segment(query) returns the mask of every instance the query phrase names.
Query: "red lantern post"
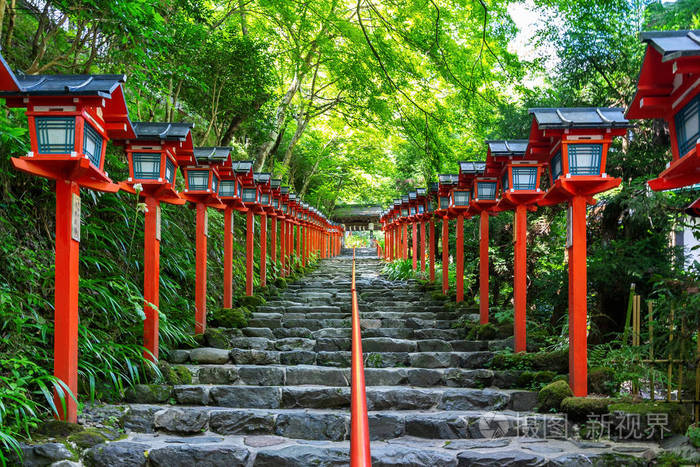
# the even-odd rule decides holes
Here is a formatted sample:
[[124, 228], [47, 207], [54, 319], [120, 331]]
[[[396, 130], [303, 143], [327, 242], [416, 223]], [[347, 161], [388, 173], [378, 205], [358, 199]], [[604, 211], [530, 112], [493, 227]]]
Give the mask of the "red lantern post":
[[625, 134], [629, 125], [621, 109], [599, 108], [530, 109], [533, 118], [526, 158], [532, 158], [549, 164], [551, 186], [538, 204], [549, 205], [565, 202], [569, 203], [569, 226], [567, 240], [569, 263], [569, 382], [575, 396], [585, 396], [587, 392], [587, 278], [586, 255], [586, 203], [594, 204], [593, 195], [618, 186], [622, 181], [618, 178], [611, 178], [605, 172], [607, 152], [613, 138]]
[[435, 214], [442, 219], [442, 283], [443, 293], [446, 294], [449, 289], [449, 224], [450, 214], [449, 210], [450, 204], [450, 193], [453, 187], [457, 185], [459, 181], [458, 175], [446, 174], [442, 174], [438, 176], [439, 180], [438, 200], [438, 208]]
[[253, 281], [254, 267], [253, 269], [254, 253], [254, 214], [259, 214], [262, 210], [260, 202], [260, 188], [255, 181], [255, 175], [252, 169], [244, 175], [240, 174], [238, 177], [241, 187], [241, 191], [240, 196], [244, 205], [247, 209], [246, 214], [246, 296], [252, 296], [254, 291]]
[[218, 196], [220, 177], [218, 170], [220, 166], [230, 164], [230, 147], [203, 147], [194, 149], [194, 165], [185, 165], [183, 169], [186, 184], [186, 188], [182, 197], [194, 205], [196, 209], [196, 267], [195, 290], [195, 334], [203, 334], [206, 329], [207, 262], [208, 213], [206, 208], [211, 207], [219, 209], [225, 209]]
[[[31, 151], [25, 157], [11, 159], [16, 170], [56, 181], [56, 219], [54, 375], [73, 395], [77, 395], [79, 259], [80, 229], [80, 187], [106, 192], [117, 192], [120, 186], [112, 182], [104, 168], [105, 150], [109, 138], [129, 138], [134, 136], [124, 98], [122, 85], [127, 78], [123, 75], [25, 75], [17, 77], [0, 55], [0, 97], [5, 98], [7, 107], [27, 109]], [[55, 394], [58, 418], [76, 423], [77, 407], [74, 397]]]
[[126, 191], [136, 193], [133, 186], [137, 184], [141, 186], [139, 194], [145, 201], [144, 270], [144, 337], [145, 357], [157, 362], [159, 345], [159, 267], [161, 232], [161, 202], [182, 206], [186, 201], [180, 197], [174, 187], [179, 160], [192, 160], [193, 154], [192, 138], [190, 131], [193, 125], [188, 123], [158, 123], [136, 122], [133, 125], [135, 137], [124, 142], [129, 166], [129, 178], [120, 185]]
[[259, 208], [260, 224], [260, 286], [265, 288], [267, 277], [267, 217], [269, 212], [273, 210], [272, 204], [270, 183], [271, 177], [271, 173], [255, 173], [254, 178], [255, 184], [259, 187], [260, 197]]

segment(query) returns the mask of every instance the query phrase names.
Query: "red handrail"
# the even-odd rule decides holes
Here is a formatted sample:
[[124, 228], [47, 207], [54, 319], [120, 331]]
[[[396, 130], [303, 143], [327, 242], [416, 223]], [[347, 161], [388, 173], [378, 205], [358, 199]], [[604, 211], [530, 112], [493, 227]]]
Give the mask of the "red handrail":
[[352, 350], [351, 409], [350, 467], [364, 467], [371, 466], [370, 441], [368, 424], [367, 405], [364, 370], [359, 312], [355, 279], [355, 248], [353, 248], [353, 257], [351, 286], [352, 308]]

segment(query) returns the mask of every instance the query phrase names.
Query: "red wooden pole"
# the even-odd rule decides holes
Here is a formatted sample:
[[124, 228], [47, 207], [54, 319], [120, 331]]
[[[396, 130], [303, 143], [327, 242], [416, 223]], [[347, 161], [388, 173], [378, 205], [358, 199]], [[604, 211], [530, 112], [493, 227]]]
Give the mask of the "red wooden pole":
[[408, 227], [407, 223], [403, 223], [403, 259], [406, 260], [408, 259]]
[[457, 216], [456, 235], [456, 301], [461, 303], [464, 299], [464, 237], [463, 239], [464, 231], [464, 217], [461, 213]]
[[489, 213], [483, 210], [480, 214], [480, 324], [487, 324], [489, 321], [489, 253], [488, 249], [489, 245]]
[[514, 252], [514, 342], [515, 352], [526, 352], [526, 282], [527, 278], [526, 259], [527, 219], [527, 207], [524, 205], [517, 205], [515, 209], [515, 231], [514, 235], [515, 239]]
[[430, 233], [429, 234], [429, 277], [431, 282], [435, 281], [436, 244], [436, 235], [435, 222], [432, 217], [429, 222]]
[[[160, 202], [152, 196], [147, 196], [145, 202], [147, 209], [145, 216], [144, 257], [144, 305], [144, 313], [146, 317], [144, 321], [144, 357], [154, 362], [158, 360], [159, 340], [159, 317], [157, 309], [159, 305], [159, 264], [160, 242]], [[156, 307], [152, 307], [149, 303]]]
[[199, 201], [196, 205], [196, 273], [195, 296], [195, 334], [203, 334], [206, 329], [206, 302], [207, 280], [207, 224], [208, 220], [207, 211], [207, 206]]
[[[79, 274], [79, 239], [80, 191], [77, 183], [67, 180], [56, 180], [56, 221], [55, 288], [54, 376], [63, 382], [77, 398], [78, 356], [78, 325], [79, 321], [78, 306]], [[77, 404], [69, 395], [64, 394], [63, 401], [55, 392], [54, 399], [58, 412], [58, 418], [73, 423], [77, 423]], [[76, 215], [77, 234], [73, 237], [73, 215]]]
[[286, 244], [287, 240], [286, 235], [287, 223], [285, 219], [281, 219], [280, 236], [280, 273], [282, 277], [286, 276]]
[[301, 225], [297, 225], [296, 232], [296, 241], [297, 239], [296, 246], [296, 254], [299, 259], [301, 259], [301, 246], [302, 238], [301, 240], [302, 234], [302, 227]]
[[232, 274], [233, 266], [232, 262], [233, 254], [233, 209], [228, 205], [224, 211], [224, 260], [223, 297], [223, 308], [232, 308], [233, 298], [233, 283]]
[[254, 214], [252, 209], [249, 209], [246, 214], [246, 296], [253, 296], [253, 271], [254, 249]]
[[273, 265], [277, 266], [278, 261], [277, 260], [277, 218], [273, 216], [270, 220], [271, 227], [270, 248], [270, 252], [271, 260]]
[[417, 222], [412, 222], [412, 266], [414, 271], [416, 271], [418, 266], [418, 241]]
[[420, 249], [421, 271], [424, 274], [426, 270], [426, 222], [422, 220], [420, 230], [421, 228], [420, 239]]
[[449, 249], [448, 245], [449, 241], [449, 231], [448, 229], [449, 221], [447, 217], [443, 217], [442, 222], [442, 262], [443, 284], [443, 293], [446, 294], [449, 288], [448, 264], [449, 262]]
[[265, 288], [266, 284], [266, 271], [267, 249], [267, 216], [264, 212], [260, 216], [260, 286]]
[[582, 196], [576, 196], [570, 202], [572, 213], [571, 217], [572, 243], [568, 249], [569, 259], [569, 360], [570, 385], [575, 397], [582, 397], [587, 395], [587, 281], [586, 250], [587, 246], [586, 231], [586, 199]]
[[301, 252], [302, 256], [302, 266], [306, 266], [307, 262], [308, 242], [308, 230], [306, 226], [301, 226], [302, 232], [301, 238], [302, 238]]

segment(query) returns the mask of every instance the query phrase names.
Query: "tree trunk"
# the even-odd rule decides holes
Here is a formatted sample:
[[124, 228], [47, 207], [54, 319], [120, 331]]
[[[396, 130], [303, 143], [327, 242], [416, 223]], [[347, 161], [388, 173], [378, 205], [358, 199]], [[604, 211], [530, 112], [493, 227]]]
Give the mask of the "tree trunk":
[[7, 4], [6, 0], [0, 0], [0, 39], [2, 36], [2, 32], [4, 21], [4, 17]]
[[13, 32], [15, 23], [16, 13], [16, 0], [11, 0], [10, 3], [9, 9], [8, 26], [5, 39], [4, 46], [8, 51], [11, 45]]
[[249, 35], [248, 34], [247, 22], [246, 15], [244, 5], [244, 0], [239, 0], [239, 6], [241, 21], [241, 31], [243, 36]]
[[291, 159], [294, 146], [296, 145], [309, 123], [309, 117], [307, 113], [297, 119], [297, 127], [294, 134], [291, 139], [285, 151], [285, 154], [283, 162], [283, 166], [289, 171], [291, 170]]

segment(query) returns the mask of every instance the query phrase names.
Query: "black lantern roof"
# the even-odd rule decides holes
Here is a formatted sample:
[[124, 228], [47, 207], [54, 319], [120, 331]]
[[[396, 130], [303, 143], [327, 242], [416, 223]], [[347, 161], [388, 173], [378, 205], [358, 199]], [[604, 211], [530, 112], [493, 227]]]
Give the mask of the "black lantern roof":
[[256, 184], [266, 184], [270, 182], [271, 178], [271, 174], [269, 173], [254, 173], [253, 178], [253, 179]]
[[403, 197], [402, 195], [401, 202], [404, 203], [409, 202], [409, 197], [408, 195], [404, 195]]
[[225, 162], [228, 158], [232, 148], [228, 147], [202, 147], [194, 149], [194, 156], [197, 163], [217, 164]]
[[282, 180], [280, 179], [271, 179], [270, 181], [270, 185], [272, 189], [281, 189], [281, 184]]
[[109, 98], [120, 85], [126, 82], [126, 75], [35, 75], [13, 74], [3, 58], [2, 63], [8, 76], [3, 76], [3, 81], [8, 80], [14, 84], [16, 91], [0, 91], [1, 96], [29, 95], [34, 96], [76, 95], [97, 96]]
[[132, 124], [137, 140], [151, 140], [156, 139], [165, 140], [184, 141], [187, 137], [190, 130], [194, 127], [194, 123], [189, 123], [145, 122], [133, 122]]
[[242, 174], [246, 174], [250, 172], [253, 167], [253, 161], [232, 161], [232, 169], [235, 173]]
[[[486, 163], [484, 162], [463, 161], [459, 163], [460, 169], [460, 173], [465, 174], [478, 174], [483, 173], [486, 169]], [[440, 183], [445, 184], [449, 184], [444, 181], [443, 183], [441, 179]], [[453, 174], [452, 177], [456, 177]]]
[[459, 181], [459, 176], [455, 174], [439, 174], [438, 177], [439, 183], [442, 185], [453, 185], [458, 183]]
[[280, 190], [281, 195], [288, 195], [289, 193], [290, 188], [287, 186], [282, 186], [281, 185]]
[[700, 56], [700, 30], [682, 30], [680, 31], [658, 31], [644, 32], [640, 33], [640, 39], [652, 46], [662, 55], [662, 62], [673, 60], [680, 57], [693, 56]]
[[527, 140], [488, 140], [486, 142], [492, 156], [523, 156], [526, 152], [529, 141]]
[[529, 113], [533, 115], [536, 120], [539, 129], [602, 128], [626, 127], [630, 126], [629, 121], [624, 117], [623, 108], [530, 108]]

